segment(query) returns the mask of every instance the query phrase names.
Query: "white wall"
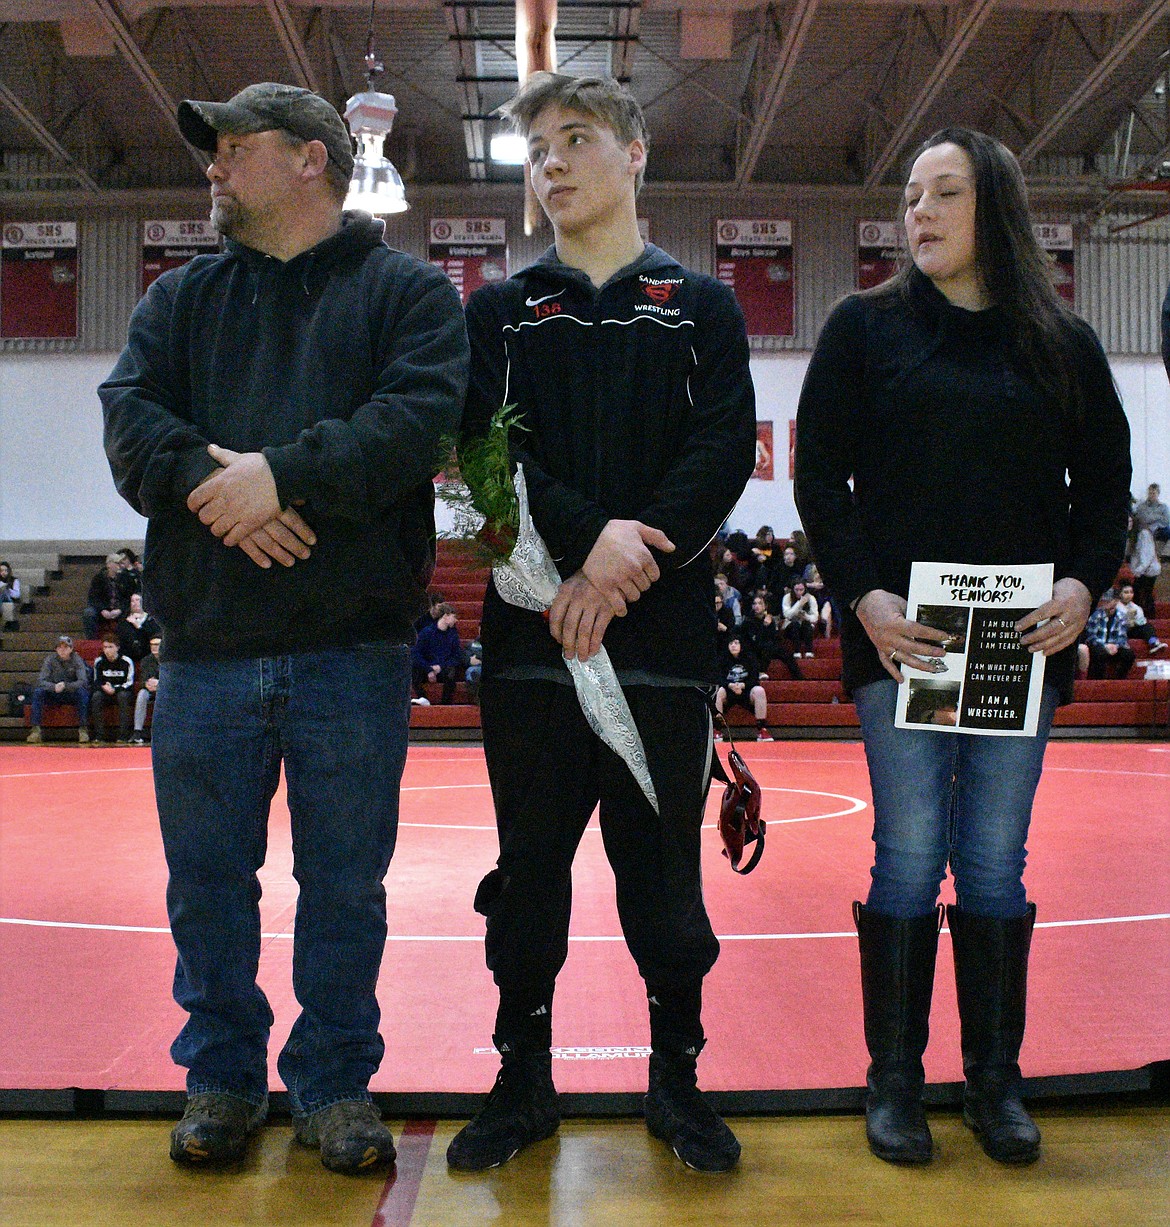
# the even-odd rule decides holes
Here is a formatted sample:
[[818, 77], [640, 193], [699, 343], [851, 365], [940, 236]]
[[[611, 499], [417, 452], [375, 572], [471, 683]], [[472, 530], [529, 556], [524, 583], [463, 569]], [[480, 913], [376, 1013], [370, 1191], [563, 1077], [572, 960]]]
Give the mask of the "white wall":
[[[102, 448], [100, 407], [95, 389], [114, 364], [117, 354], [13, 354], [0, 357], [0, 540], [141, 540], [146, 525], [115, 493]], [[752, 480], [729, 521], [752, 535], [761, 524], [770, 523], [779, 536], [799, 527], [788, 470], [788, 421], [793, 418], [809, 354], [794, 352], [755, 355], [751, 362], [757, 395], [757, 417], [774, 422], [774, 482]], [[1133, 432], [1134, 493], [1142, 497], [1148, 482], [1157, 481], [1170, 491], [1170, 384], [1158, 358], [1120, 357], [1111, 360]]]
[[116, 493], [102, 447], [102, 413], [95, 389], [115, 363], [117, 354], [12, 354], [0, 358], [0, 540], [141, 540], [146, 524]]

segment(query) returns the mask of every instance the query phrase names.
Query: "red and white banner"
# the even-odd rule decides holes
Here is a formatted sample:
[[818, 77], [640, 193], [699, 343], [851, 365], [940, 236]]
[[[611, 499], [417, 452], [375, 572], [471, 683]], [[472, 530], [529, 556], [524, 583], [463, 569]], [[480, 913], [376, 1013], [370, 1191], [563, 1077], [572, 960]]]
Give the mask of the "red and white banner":
[[858, 224], [857, 271], [857, 289], [866, 290], [881, 284], [894, 274], [897, 268], [899, 253], [904, 247], [900, 229], [895, 223], [875, 220], [860, 220]]
[[78, 268], [77, 222], [7, 222], [3, 225], [0, 255], [0, 337], [7, 339], [72, 339], [78, 336], [77, 288]]
[[774, 481], [774, 434], [772, 421], [756, 420], [756, 463], [752, 478], [757, 480]]
[[1058, 293], [1072, 309], [1075, 303], [1075, 254], [1072, 224], [1054, 223], [1033, 223], [1033, 229], [1038, 241], [1048, 257], [1052, 279]]
[[219, 235], [208, 219], [193, 219], [189, 220], [149, 220], [144, 223], [141, 293], [145, 294], [149, 287], [162, 273], [181, 266], [197, 255], [215, 252], [219, 246]]
[[792, 225], [790, 220], [764, 219], [731, 219], [715, 221], [715, 249], [717, 277], [733, 290], [744, 314], [749, 336], [792, 336], [794, 332], [794, 275]]
[[466, 217], [462, 218], [434, 218], [430, 220], [428, 260], [443, 270], [458, 290], [465, 305], [471, 293], [485, 284], [505, 280], [508, 275], [508, 262], [505, 218]]

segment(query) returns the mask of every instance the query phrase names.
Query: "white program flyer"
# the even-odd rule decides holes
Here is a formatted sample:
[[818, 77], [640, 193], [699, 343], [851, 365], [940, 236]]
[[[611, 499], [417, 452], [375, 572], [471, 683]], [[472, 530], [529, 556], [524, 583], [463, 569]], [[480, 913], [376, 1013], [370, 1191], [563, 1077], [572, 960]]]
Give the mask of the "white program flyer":
[[899, 687], [894, 726], [901, 728], [998, 736], [1034, 736], [1037, 729], [1046, 658], [1023, 647], [1014, 624], [1052, 597], [1053, 564], [997, 566], [956, 563], [913, 562], [906, 615], [912, 621], [947, 632], [945, 673], [927, 674], [902, 666], [905, 683]]

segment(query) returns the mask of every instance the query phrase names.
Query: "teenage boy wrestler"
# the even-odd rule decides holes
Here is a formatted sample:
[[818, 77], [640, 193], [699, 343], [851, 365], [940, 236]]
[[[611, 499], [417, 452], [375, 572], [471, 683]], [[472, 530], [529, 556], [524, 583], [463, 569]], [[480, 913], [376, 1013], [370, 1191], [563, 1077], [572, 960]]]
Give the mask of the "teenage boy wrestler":
[[[500, 841], [499, 862], [479, 887], [475, 906], [487, 916], [486, 955], [500, 994], [494, 1038], [502, 1067], [484, 1110], [450, 1143], [448, 1162], [465, 1171], [495, 1166], [557, 1129], [560, 1120], [551, 1071], [551, 1014], [555, 979], [567, 955], [572, 862], [587, 821], [599, 804], [602, 838], [615, 878], [622, 930], [647, 988], [652, 1051], [645, 1111], [648, 1128], [692, 1167], [718, 1172], [735, 1166], [740, 1144], [696, 1089], [696, 1060], [705, 1042], [701, 1018], [701, 983], [719, 954], [700, 890], [700, 835], [712, 740], [706, 695], [719, 675], [708, 544], [735, 504], [754, 468], [756, 416], [743, 318], [730, 292], [713, 278], [689, 271], [639, 236], [635, 205], [646, 162], [647, 136], [638, 102], [612, 79], [536, 73], [506, 109], [512, 124], [526, 138], [533, 188], [554, 230], [555, 244], [535, 264], [502, 283], [481, 288], [467, 304], [473, 355], [465, 432], [478, 434], [503, 404], [516, 405], [526, 429], [512, 434], [512, 459], [523, 465], [534, 523], [556, 560], [563, 581], [548, 618], [507, 605], [489, 583], [483, 618], [482, 725]], [[625, 764], [594, 735], [584, 719], [563, 657], [594, 655], [605, 642], [644, 743], [661, 813], [656, 814]]]

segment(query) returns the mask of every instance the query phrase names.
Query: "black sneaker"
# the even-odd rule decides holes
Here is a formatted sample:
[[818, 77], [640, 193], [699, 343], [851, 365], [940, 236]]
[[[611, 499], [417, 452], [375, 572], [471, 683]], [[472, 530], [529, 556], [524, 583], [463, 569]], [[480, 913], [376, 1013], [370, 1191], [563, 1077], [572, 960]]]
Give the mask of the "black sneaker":
[[396, 1151], [390, 1130], [383, 1124], [375, 1106], [367, 1101], [344, 1101], [329, 1106], [309, 1115], [293, 1115], [294, 1135], [299, 1144], [320, 1149], [322, 1164], [330, 1170], [351, 1174], [367, 1171], [395, 1161]]
[[723, 1172], [731, 1170], [739, 1160], [741, 1147], [731, 1130], [709, 1105], [695, 1084], [693, 1071], [662, 1066], [652, 1058], [648, 1093], [645, 1098], [645, 1120], [649, 1132], [669, 1145], [680, 1160], [692, 1169], [705, 1172]]
[[136, 747], [144, 746], [146, 743], [144, 738], [141, 734], [136, 732], [131, 738], [129, 744]]
[[178, 1163], [199, 1166], [228, 1163], [243, 1158], [249, 1135], [263, 1123], [267, 1113], [267, 1102], [258, 1106], [236, 1096], [223, 1093], [199, 1093], [188, 1097], [183, 1117], [171, 1133], [170, 1158]]
[[551, 1077], [551, 1053], [505, 1056], [495, 1083], [484, 1107], [453, 1139], [447, 1150], [447, 1163], [453, 1168], [464, 1171], [480, 1171], [506, 1163], [526, 1146], [549, 1137], [558, 1129], [560, 1121], [557, 1093]]

